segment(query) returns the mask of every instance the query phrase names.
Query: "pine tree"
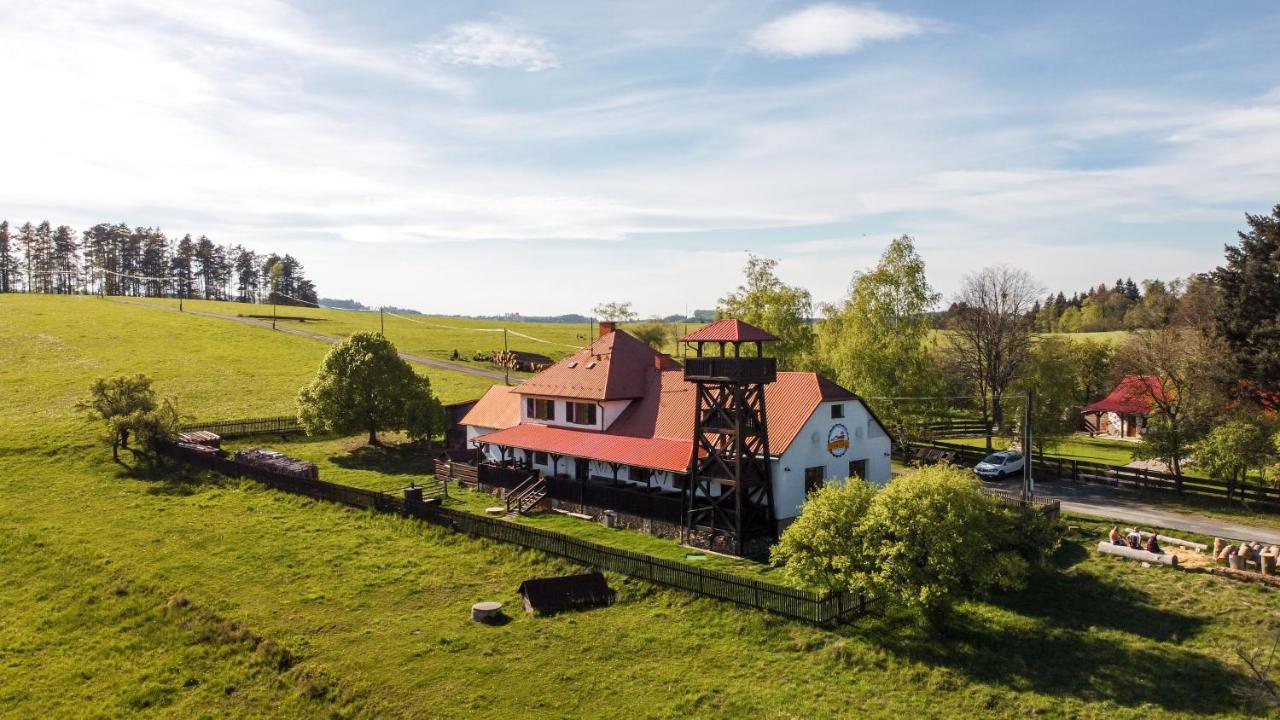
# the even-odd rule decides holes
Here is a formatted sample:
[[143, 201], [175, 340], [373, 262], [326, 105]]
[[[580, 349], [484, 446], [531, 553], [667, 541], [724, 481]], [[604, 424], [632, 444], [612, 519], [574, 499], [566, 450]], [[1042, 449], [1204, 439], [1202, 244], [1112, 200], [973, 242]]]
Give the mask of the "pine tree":
[[15, 247], [12, 241], [8, 220], [0, 221], [0, 293], [13, 292], [15, 288], [18, 264], [13, 254]]
[[53, 234], [54, 269], [58, 272], [54, 277], [56, 281], [56, 292], [63, 294], [70, 294], [76, 292], [78, 283], [79, 249], [74, 229], [66, 225], [60, 225]]
[[1220, 290], [1220, 299], [1215, 316], [1217, 331], [1227, 345], [1229, 359], [1234, 363], [1234, 378], [1227, 390], [1247, 402], [1260, 403], [1274, 410], [1280, 410], [1280, 205], [1276, 205], [1270, 215], [1245, 215], [1251, 230], [1238, 233], [1239, 245], [1226, 246], [1226, 263], [1211, 273]]
[[175, 246], [171, 259], [171, 273], [175, 281], [175, 293], [180, 297], [189, 299], [193, 296], [194, 282], [195, 277], [193, 268], [195, 252], [195, 246], [190, 234], [186, 234]]

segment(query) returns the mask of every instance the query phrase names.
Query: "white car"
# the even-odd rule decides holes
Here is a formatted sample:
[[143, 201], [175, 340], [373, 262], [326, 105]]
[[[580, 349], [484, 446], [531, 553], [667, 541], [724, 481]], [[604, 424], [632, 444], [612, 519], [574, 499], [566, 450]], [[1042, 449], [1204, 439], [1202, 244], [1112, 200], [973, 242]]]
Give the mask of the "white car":
[[1024, 463], [1023, 456], [1017, 451], [1008, 450], [993, 453], [985, 458], [974, 467], [975, 472], [982, 480], [998, 480], [1011, 476], [1017, 475], [1022, 472]]

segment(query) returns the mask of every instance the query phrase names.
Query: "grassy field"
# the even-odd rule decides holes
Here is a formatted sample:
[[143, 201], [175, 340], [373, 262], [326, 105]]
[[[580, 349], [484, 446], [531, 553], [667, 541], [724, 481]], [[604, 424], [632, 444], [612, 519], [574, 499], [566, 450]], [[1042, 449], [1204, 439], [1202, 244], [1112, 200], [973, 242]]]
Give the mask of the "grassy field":
[[[397, 492], [411, 482], [423, 483], [433, 478], [434, 466], [431, 456], [418, 446], [395, 444], [404, 439], [391, 435], [384, 438], [384, 447], [369, 446], [365, 437], [334, 438], [293, 436], [286, 442], [271, 437], [245, 438], [226, 443], [223, 447], [232, 450], [254, 447], [267, 447], [317, 464], [321, 479], [346, 485], [376, 490]], [[685, 557], [692, 551], [675, 541], [620, 529], [608, 529], [597, 523], [558, 513], [539, 513], [518, 518], [517, 522], [563, 533], [608, 546], [681, 562], [689, 562], [703, 568], [726, 571], [749, 578], [784, 583], [776, 569], [764, 563], [700, 552], [702, 559], [692, 561]], [[481, 492], [450, 486], [446, 506], [482, 515], [486, 508], [504, 504], [501, 500]]]
[[1280, 598], [1259, 586], [1102, 559], [1089, 551], [1097, 536], [1071, 540], [1056, 557], [1057, 571], [1035, 578], [1025, 592], [962, 605], [945, 639], [892, 612], [838, 629], [814, 628], [613, 576], [619, 602], [607, 609], [538, 619], [513, 610], [509, 623], [493, 627], [472, 624], [466, 611], [475, 600], [496, 599], [515, 607], [520, 580], [574, 569], [541, 554], [459, 536], [406, 519], [373, 515], [199, 474], [136, 476], [112, 463], [94, 428], [74, 417], [70, 405], [96, 375], [143, 371], [207, 417], [277, 412], [315, 368], [324, 345], [214, 320], [197, 321], [90, 299], [0, 297], [0, 570], [7, 581], [0, 590], [0, 717], [632, 717], [1075, 717], [1080, 718], [1243, 717], [1247, 710], [1230, 690], [1241, 674], [1230, 649], [1237, 641], [1259, 648], [1280, 617]]

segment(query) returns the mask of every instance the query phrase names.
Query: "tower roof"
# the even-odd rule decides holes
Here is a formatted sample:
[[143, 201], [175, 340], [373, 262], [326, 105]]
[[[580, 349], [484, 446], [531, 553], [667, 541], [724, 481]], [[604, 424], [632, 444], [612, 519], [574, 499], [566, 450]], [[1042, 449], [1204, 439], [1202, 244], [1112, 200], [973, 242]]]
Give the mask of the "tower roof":
[[760, 328], [736, 319], [727, 318], [712, 323], [681, 338], [681, 342], [775, 342], [781, 339]]

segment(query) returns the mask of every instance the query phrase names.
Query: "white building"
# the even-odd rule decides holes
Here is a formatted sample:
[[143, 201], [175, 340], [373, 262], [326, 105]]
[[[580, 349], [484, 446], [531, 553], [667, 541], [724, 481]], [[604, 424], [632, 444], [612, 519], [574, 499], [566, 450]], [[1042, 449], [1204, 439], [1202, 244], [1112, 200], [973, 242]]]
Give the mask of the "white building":
[[[661, 496], [677, 497], [684, 487], [692, 458], [696, 393], [694, 384], [685, 381], [682, 365], [608, 323], [601, 323], [601, 336], [588, 347], [569, 356], [516, 387], [494, 386], [461, 421], [469, 443], [481, 448], [490, 461], [512, 461], [550, 477], [568, 478], [582, 483], [605, 482], [612, 488], [633, 488]], [[764, 386], [775, 518], [782, 527], [800, 513], [807, 492], [830, 482], [841, 483], [851, 475], [882, 485], [890, 479], [890, 439], [883, 425], [857, 395], [813, 372], [778, 372], [776, 381]]]

